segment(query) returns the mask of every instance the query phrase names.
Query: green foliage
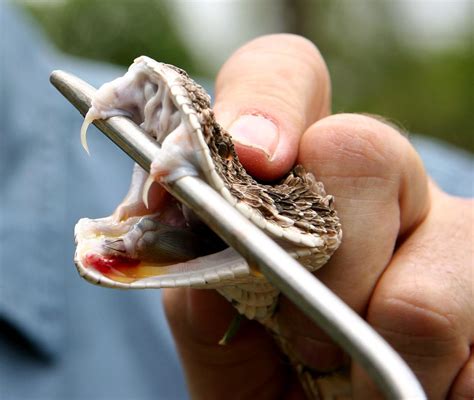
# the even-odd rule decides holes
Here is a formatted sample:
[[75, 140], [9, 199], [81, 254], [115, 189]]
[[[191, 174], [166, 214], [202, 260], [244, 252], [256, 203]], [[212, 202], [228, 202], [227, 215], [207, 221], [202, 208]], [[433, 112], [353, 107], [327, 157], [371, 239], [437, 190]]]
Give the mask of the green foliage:
[[[333, 112], [362, 112], [384, 116], [408, 131], [434, 136], [474, 152], [472, 113], [472, 73], [474, 65], [470, 33], [466, 32], [465, 47], [423, 50], [400, 39], [400, 22], [390, 2], [351, 0], [280, 0], [285, 7], [282, 19], [286, 25], [285, 30], [306, 36], [318, 46], [327, 61], [333, 84]], [[193, 74], [209, 74], [209, 71], [199, 71], [193, 63], [169, 18], [169, 13], [163, 1], [155, 0], [66, 0], [49, 4], [28, 2], [28, 8], [36, 17], [59, 48], [74, 55], [125, 65], [129, 65], [136, 56], [143, 54], [180, 66]], [[249, 2], [254, 8], [248, 12], [260, 13], [263, 19], [269, 10], [268, 2]]]
[[317, 45], [327, 62], [333, 84], [333, 112], [360, 112], [379, 115], [390, 120], [407, 131], [437, 137], [474, 153], [473, 129], [472, 74], [474, 63], [472, 48], [472, 31], [466, 30], [464, 39], [459, 40], [457, 47], [444, 47], [425, 49], [420, 43], [412, 44], [407, 37], [402, 37], [403, 25], [391, 2], [361, 1], [356, 2], [324, 0], [313, 1], [301, 0], [287, 0], [288, 8], [294, 13], [290, 30], [307, 37]]
[[470, 73], [473, 69], [473, 58], [464, 51], [453, 50], [420, 56], [413, 56], [401, 63], [396, 60], [382, 67], [386, 76], [375, 85], [368, 82], [367, 86], [359, 88], [369, 94], [352, 100], [352, 104], [346, 103], [342, 95], [337, 94], [335, 107], [343, 109], [347, 108], [357, 111], [363, 111], [388, 116], [408, 131], [421, 133], [442, 139], [474, 152], [474, 145], [472, 127], [472, 94], [469, 89]]
[[445, 140], [470, 151], [474, 151], [472, 115], [472, 93], [470, 89], [470, 71], [473, 71], [473, 57], [461, 49], [451, 49], [446, 51], [421, 55], [393, 51], [390, 55], [374, 59], [371, 67], [363, 63], [351, 63], [351, 70], [335, 68], [332, 72], [334, 90], [333, 97], [334, 101], [333, 108], [335, 112], [347, 111], [372, 113], [387, 117], [407, 131], [421, 133]]
[[173, 64], [179, 65], [188, 70], [195, 72], [194, 64], [184, 47], [168, 16], [168, 11], [163, 3], [157, 0], [68, 0], [62, 2], [47, 4], [42, 3], [28, 2], [26, 7], [39, 21], [49, 36], [58, 48], [72, 55], [109, 62], [126, 66], [130, 65], [134, 58], [140, 55], [146, 55]]

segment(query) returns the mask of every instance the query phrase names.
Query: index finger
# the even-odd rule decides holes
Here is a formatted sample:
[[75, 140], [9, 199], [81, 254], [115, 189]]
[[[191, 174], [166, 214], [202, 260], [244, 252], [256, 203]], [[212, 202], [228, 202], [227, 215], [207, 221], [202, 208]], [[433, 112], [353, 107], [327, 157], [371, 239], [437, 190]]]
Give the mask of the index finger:
[[298, 36], [286, 34], [279, 34], [261, 37], [250, 42], [234, 53], [222, 68], [218, 76], [216, 86], [216, 100], [214, 108], [217, 120], [231, 133], [240, 160], [249, 173], [258, 178], [265, 180], [273, 180], [280, 177], [290, 170], [296, 160], [299, 140], [303, 132], [315, 121], [329, 114], [330, 104], [330, 79], [324, 60], [315, 46], [308, 40]]

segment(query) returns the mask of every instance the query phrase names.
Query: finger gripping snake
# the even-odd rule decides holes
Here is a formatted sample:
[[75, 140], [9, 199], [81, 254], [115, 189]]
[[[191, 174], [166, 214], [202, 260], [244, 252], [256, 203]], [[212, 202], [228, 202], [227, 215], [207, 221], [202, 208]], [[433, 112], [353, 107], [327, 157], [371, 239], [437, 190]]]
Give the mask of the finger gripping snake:
[[98, 219], [82, 218], [75, 227], [75, 236], [77, 245], [75, 261], [80, 274], [90, 282], [104, 286], [125, 289], [177, 287], [191, 287], [217, 290], [245, 317], [259, 321], [271, 330], [283, 351], [297, 370], [308, 394], [314, 398], [330, 398], [343, 391], [341, 387], [334, 389], [338, 376], [309, 379], [307, 371], [292, 353], [290, 345], [281, 334], [274, 317], [277, 310], [279, 292], [231, 248], [229, 248], [198, 219], [196, 215], [166, 192], [164, 185], [186, 175], [199, 176], [204, 180], [241, 213], [270, 236], [310, 271], [314, 271], [324, 265], [340, 244], [342, 232], [332, 196], [326, 194], [323, 185], [299, 164], [277, 184], [265, 184], [258, 182], [248, 174], [240, 163], [230, 136], [216, 121], [208, 94], [181, 69], [143, 56], [136, 59], [125, 75], [105, 84], [96, 92], [81, 131], [82, 142], [87, 151], [86, 134], [87, 126], [94, 120], [119, 115], [128, 116], [160, 144], [161, 149], [154, 158], [149, 174], [135, 164], [129, 193], [111, 216]]

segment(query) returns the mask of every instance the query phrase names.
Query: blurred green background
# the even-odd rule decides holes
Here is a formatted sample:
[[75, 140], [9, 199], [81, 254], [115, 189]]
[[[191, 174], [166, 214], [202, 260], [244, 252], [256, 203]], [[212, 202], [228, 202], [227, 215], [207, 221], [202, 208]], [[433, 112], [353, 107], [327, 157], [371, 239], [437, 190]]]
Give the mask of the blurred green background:
[[[105, 0], [24, 0], [20, 2], [39, 22], [56, 46], [70, 54], [128, 66], [137, 55], [145, 54], [162, 61], [178, 65], [195, 76], [213, 79], [220, 65], [238, 45], [258, 35], [273, 32], [294, 32], [309, 38], [318, 46], [327, 61], [333, 84], [333, 112], [362, 112], [382, 115], [406, 130], [439, 138], [474, 153], [473, 129], [472, 76], [474, 69], [472, 45], [472, 22], [473, 1], [426, 1], [382, 0], [265, 0], [255, 1]], [[453, 26], [440, 25], [440, 32], [436, 31], [436, 25], [452, 12], [461, 12]], [[463, 10], [452, 10], [460, 4], [464, 6]]]

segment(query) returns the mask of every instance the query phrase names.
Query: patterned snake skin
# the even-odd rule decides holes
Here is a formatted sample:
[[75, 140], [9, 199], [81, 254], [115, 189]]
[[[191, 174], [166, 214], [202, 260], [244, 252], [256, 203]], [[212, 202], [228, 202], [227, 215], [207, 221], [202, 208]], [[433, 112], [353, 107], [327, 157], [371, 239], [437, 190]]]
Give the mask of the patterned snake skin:
[[181, 69], [143, 57], [138, 57], [124, 76], [103, 85], [96, 93], [81, 132], [83, 144], [87, 150], [85, 135], [88, 126], [94, 119], [103, 119], [116, 115], [125, 115], [131, 118], [160, 143], [161, 150], [154, 159], [149, 175], [138, 166], [135, 167], [129, 192], [112, 216], [95, 220], [84, 218], [79, 221], [75, 230], [77, 247], [75, 261], [81, 276], [93, 283], [104, 286], [126, 289], [136, 288], [189, 287], [215, 289], [233, 304], [238, 312], [267, 326], [298, 373], [309, 398], [318, 399], [342, 398], [349, 395], [347, 376], [336, 374], [315, 377], [295, 357], [273, 318], [280, 293], [254, 270], [232, 249], [227, 247], [184, 206], [171, 197], [159, 183], [166, 183], [188, 174], [197, 175], [203, 179], [246, 217], [268, 234], [311, 272], [323, 266], [340, 244], [342, 231], [333, 203], [333, 197], [326, 194], [322, 184], [300, 166], [296, 166], [282, 181], [273, 185], [259, 183], [249, 176], [240, 163], [229, 135], [215, 120], [208, 94]]

